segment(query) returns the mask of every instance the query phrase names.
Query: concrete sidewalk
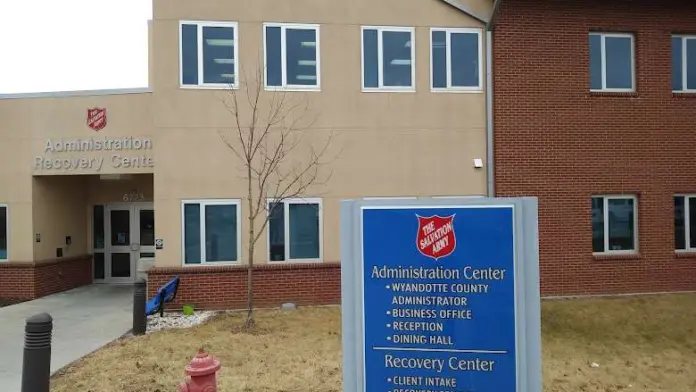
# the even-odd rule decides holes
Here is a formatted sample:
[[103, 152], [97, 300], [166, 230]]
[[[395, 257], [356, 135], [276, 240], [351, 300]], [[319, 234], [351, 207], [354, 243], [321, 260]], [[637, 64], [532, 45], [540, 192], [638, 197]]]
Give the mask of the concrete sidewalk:
[[0, 308], [0, 392], [19, 392], [21, 387], [21, 376], [25, 320], [36, 313], [47, 312], [52, 316], [54, 325], [53, 336], [51, 368], [52, 373], [80, 358], [96, 350], [126, 333], [132, 327], [132, 308], [133, 286], [91, 285], [27, 302]]

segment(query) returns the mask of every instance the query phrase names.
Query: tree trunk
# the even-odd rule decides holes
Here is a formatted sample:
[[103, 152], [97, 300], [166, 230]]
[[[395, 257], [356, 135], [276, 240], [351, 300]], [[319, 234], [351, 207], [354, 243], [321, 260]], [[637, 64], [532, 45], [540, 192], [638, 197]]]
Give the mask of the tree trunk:
[[251, 162], [249, 162], [247, 166], [248, 191], [249, 209], [249, 232], [248, 245], [249, 253], [248, 257], [247, 290], [247, 303], [248, 311], [245, 326], [248, 330], [254, 326], [253, 309], [253, 277], [254, 253], [255, 221], [255, 214], [253, 210], [252, 174], [251, 167]]

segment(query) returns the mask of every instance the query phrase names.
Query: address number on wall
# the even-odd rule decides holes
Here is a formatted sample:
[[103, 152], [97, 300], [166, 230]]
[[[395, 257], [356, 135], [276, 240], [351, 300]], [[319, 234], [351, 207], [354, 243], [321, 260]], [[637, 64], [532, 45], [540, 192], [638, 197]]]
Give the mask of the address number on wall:
[[131, 192], [125, 193], [123, 196], [123, 201], [126, 202], [132, 202], [141, 201], [145, 199], [144, 193], [142, 192], [137, 191], [133, 191]]

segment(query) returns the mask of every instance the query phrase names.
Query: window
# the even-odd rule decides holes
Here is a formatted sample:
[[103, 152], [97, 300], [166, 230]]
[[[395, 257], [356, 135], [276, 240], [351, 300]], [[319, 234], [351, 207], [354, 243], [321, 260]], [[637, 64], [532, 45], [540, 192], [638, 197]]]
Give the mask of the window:
[[621, 34], [591, 33], [589, 37], [589, 46], [591, 91], [602, 91], [627, 92], [634, 91], [635, 74], [634, 57], [634, 37], [630, 34]]
[[94, 205], [92, 209], [92, 240], [93, 262], [93, 279], [97, 280], [101, 280], [105, 279], [105, 207], [102, 205]]
[[183, 240], [182, 238], [184, 265], [226, 263], [236, 263], [240, 261], [240, 245], [241, 239], [240, 216], [240, 200], [202, 200], [198, 201], [182, 201]]
[[674, 211], [675, 249], [678, 250], [696, 252], [696, 195], [678, 195], [674, 197]]
[[592, 198], [593, 247], [593, 253], [631, 253], [637, 250], [637, 204], [635, 196], [597, 196]]
[[237, 23], [231, 22], [180, 22], [180, 82], [183, 87], [191, 87], [236, 88], [238, 84], [238, 30]]
[[322, 222], [321, 199], [288, 199], [281, 202], [270, 201], [268, 207], [269, 216], [268, 227], [269, 258], [270, 262], [289, 261], [320, 261], [322, 257]]
[[8, 215], [7, 211], [8, 209], [7, 205], [0, 204], [0, 261], [4, 261], [8, 260], [8, 229], [9, 225], [8, 220]]
[[386, 90], [395, 91], [415, 91], [415, 67], [414, 63], [415, 55], [414, 28], [404, 27], [362, 27], [362, 55], [363, 91], [370, 91]]
[[482, 64], [481, 60], [482, 50], [482, 36], [480, 31], [476, 29], [456, 29], [431, 29], [431, 86], [434, 91], [482, 91]]
[[264, 24], [265, 60], [265, 79], [267, 88], [282, 88], [308, 90], [317, 90], [320, 86], [320, 70], [319, 25], [281, 24]]
[[696, 92], [696, 36], [672, 36], [672, 88], [674, 92]]

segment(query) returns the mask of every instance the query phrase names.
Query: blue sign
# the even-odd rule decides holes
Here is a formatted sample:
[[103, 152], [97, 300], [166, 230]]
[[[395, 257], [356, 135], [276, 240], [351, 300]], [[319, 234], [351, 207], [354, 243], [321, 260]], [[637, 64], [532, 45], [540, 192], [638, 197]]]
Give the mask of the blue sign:
[[362, 255], [364, 392], [442, 392], [447, 391], [516, 392], [518, 379], [516, 327], [515, 214], [513, 205], [425, 206], [414, 205], [403, 207], [362, 206]]

